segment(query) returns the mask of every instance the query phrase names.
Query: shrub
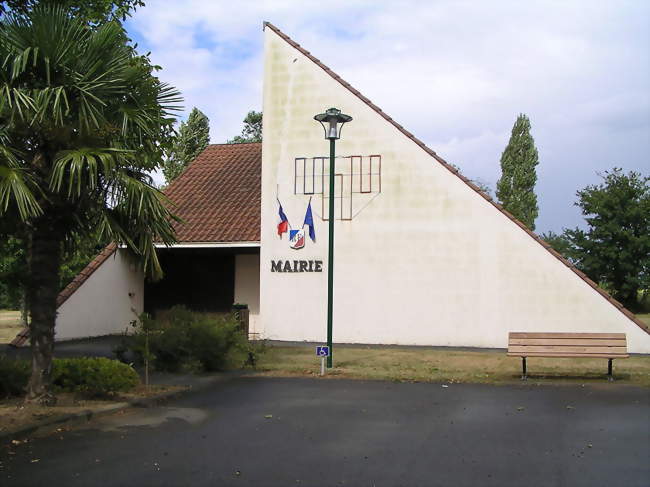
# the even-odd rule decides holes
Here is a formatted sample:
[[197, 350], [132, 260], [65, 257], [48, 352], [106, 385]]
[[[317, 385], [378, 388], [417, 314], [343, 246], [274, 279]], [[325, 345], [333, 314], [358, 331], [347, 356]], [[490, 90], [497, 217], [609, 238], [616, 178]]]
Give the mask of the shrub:
[[58, 359], [53, 360], [53, 385], [60, 391], [81, 393], [93, 396], [103, 396], [112, 395], [118, 392], [124, 392], [133, 389], [139, 382], [139, 377], [133, 368], [116, 360], [112, 360], [105, 358], [98, 358], [82, 357], [84, 358]]
[[222, 319], [221, 322], [206, 317], [193, 322], [190, 327], [190, 344], [191, 356], [199, 361], [205, 371], [215, 371], [224, 369], [232, 357], [240, 351], [245, 344], [246, 340], [240, 330], [238, 322], [233, 319]]
[[14, 360], [0, 355], [0, 398], [5, 398], [11, 396], [23, 394], [28, 383], [30, 372], [29, 362], [24, 360]]
[[183, 369], [194, 372], [224, 370], [231, 362], [238, 362], [244, 352], [247, 340], [239, 328], [239, 324], [233, 315], [219, 315], [193, 312], [182, 306], [177, 306], [162, 314], [155, 320], [144, 314], [136, 325], [136, 332], [128, 339], [129, 347], [142, 362], [148, 354], [157, 370], [175, 372]]
[[135, 328], [134, 334], [126, 339], [126, 344], [132, 351], [136, 359], [142, 364], [148, 358], [157, 370], [172, 372], [180, 370], [182, 366], [190, 361], [189, 338], [189, 328], [193, 318], [191, 313], [186, 308], [178, 306], [163, 315], [158, 319], [154, 320], [148, 314], [142, 314], [138, 321], [132, 323]]
[[258, 340], [254, 341], [249, 341], [245, 349], [246, 355], [245, 366], [251, 366], [252, 368], [256, 368], [257, 363], [262, 355], [266, 352], [267, 348], [267, 344], [266, 340]]
[[[133, 368], [118, 361], [105, 358], [85, 358], [57, 359], [53, 360], [52, 382], [56, 391], [80, 393], [92, 396], [105, 396], [133, 389], [139, 382], [139, 377]], [[30, 376], [30, 363], [25, 360], [15, 360], [0, 356], [0, 398], [23, 395]]]

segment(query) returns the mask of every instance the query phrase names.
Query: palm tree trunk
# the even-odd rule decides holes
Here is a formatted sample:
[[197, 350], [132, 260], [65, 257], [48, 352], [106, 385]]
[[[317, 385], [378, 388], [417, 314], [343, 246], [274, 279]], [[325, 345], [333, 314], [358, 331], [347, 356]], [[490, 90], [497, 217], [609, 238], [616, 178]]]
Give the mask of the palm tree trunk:
[[[21, 317], [21, 323], [23, 327], [29, 327], [29, 311], [28, 286], [24, 277], [21, 283], [20, 295]], [[30, 241], [30, 236], [27, 231], [23, 231], [22, 239], [24, 243], [26, 268], [28, 272], [29, 269], [30, 249], [31, 248]]]
[[57, 401], [51, 390], [51, 379], [54, 342], [54, 332], [57, 306], [56, 302], [59, 289], [59, 273], [61, 254], [62, 234], [51, 217], [38, 219], [34, 224], [30, 252], [30, 276], [28, 290], [28, 303], [31, 311], [30, 338], [32, 353], [32, 373], [27, 388], [27, 402], [35, 402], [45, 405], [54, 405]]
[[29, 308], [27, 302], [27, 291], [24, 287], [20, 292], [21, 296], [20, 297], [20, 311], [21, 313], [20, 322], [23, 327], [27, 327], [29, 323]]

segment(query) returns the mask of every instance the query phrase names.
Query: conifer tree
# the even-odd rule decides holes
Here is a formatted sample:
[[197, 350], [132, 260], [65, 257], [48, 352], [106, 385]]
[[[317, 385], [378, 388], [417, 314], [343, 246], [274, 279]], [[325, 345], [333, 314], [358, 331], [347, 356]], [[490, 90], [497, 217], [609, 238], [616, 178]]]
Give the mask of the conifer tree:
[[533, 138], [530, 133], [531, 126], [528, 117], [524, 114], [520, 114], [514, 124], [509, 142], [501, 157], [501, 165], [502, 175], [497, 184], [496, 194], [503, 207], [533, 231], [535, 227], [535, 220], [538, 215], [537, 197], [534, 190], [537, 179], [536, 168], [538, 164], [538, 154]]
[[194, 106], [186, 122], [182, 122], [179, 129], [172, 148], [163, 166], [163, 173], [168, 185], [177, 177], [178, 177], [194, 158], [202, 151], [206, 148], [210, 141], [209, 130], [209, 118]]

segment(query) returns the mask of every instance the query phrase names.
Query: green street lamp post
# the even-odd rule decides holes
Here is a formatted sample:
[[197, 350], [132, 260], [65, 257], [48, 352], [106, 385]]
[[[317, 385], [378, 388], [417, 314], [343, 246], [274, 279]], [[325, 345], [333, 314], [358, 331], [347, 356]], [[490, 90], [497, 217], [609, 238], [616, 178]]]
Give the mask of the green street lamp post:
[[327, 317], [327, 343], [330, 352], [327, 358], [327, 367], [332, 368], [333, 352], [332, 336], [333, 324], [333, 275], [334, 253], [334, 204], [335, 144], [336, 140], [340, 138], [342, 128], [344, 124], [352, 120], [351, 116], [343, 114], [337, 108], [329, 108], [326, 112], [314, 116], [314, 119], [321, 123], [325, 134], [325, 139], [329, 139], [330, 143], [329, 189], [329, 210], [328, 214], [329, 232], [328, 257], [328, 294]]

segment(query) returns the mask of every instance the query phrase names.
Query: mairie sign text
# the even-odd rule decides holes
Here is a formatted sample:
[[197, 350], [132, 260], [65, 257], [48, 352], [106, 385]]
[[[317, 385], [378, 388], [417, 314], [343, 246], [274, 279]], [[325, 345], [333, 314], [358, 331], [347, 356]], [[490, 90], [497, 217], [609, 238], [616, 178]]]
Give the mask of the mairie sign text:
[[322, 260], [271, 260], [271, 272], [283, 272], [287, 273], [302, 272], [322, 272], [323, 263]]

